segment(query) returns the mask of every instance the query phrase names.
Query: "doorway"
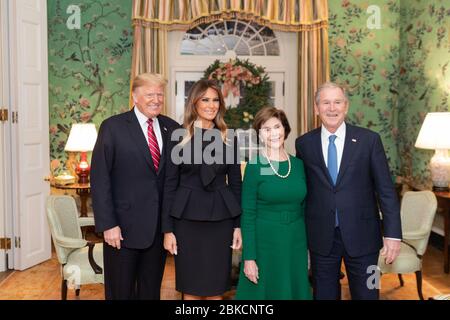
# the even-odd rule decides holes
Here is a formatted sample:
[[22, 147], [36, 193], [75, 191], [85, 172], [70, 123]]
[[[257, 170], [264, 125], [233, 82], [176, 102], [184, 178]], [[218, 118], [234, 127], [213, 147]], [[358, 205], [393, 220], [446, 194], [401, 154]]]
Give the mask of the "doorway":
[[[7, 245], [5, 250], [0, 250], [0, 268], [23, 270], [51, 258], [51, 242], [45, 210], [45, 203], [50, 191], [49, 183], [43, 179], [49, 174], [50, 165], [49, 156], [48, 86], [47, 45], [47, 0], [6, 0], [0, 2], [0, 76], [2, 81], [0, 93], [0, 102], [6, 116], [0, 123], [0, 163], [2, 164], [0, 176], [0, 231]], [[8, 264], [4, 263], [7, 256]]]
[[7, 107], [9, 104], [9, 75], [8, 60], [9, 62], [7, 41], [8, 37], [8, 18], [6, 14], [7, 10], [7, 3], [1, 0], [0, 5], [0, 113], [0, 201], [0, 273], [8, 269], [8, 262], [7, 258], [10, 254], [11, 250], [7, 249], [11, 239], [11, 217], [7, 217], [8, 209], [10, 204], [9, 197], [9, 191], [7, 187], [10, 183], [7, 172], [10, 172], [7, 147], [9, 144], [9, 110]]
[[[183, 121], [184, 109], [190, 90], [196, 81], [200, 80], [203, 76], [203, 72], [199, 71], [175, 71], [175, 82], [174, 86], [175, 96], [175, 120], [181, 124]], [[271, 106], [284, 109], [285, 105], [284, 102], [285, 98], [284, 96], [285, 76], [284, 72], [268, 72], [270, 87], [269, 102]]]
[[[168, 52], [169, 88], [168, 115], [181, 123], [183, 115], [186, 98], [193, 83], [202, 77], [206, 68], [217, 60], [225, 62], [232, 58], [236, 57], [242, 60], [248, 60], [252, 63], [264, 67], [269, 76], [271, 87], [270, 100], [273, 105], [285, 111], [290, 121], [290, 125], [293, 132], [297, 132], [297, 63], [298, 41], [295, 33], [273, 31], [266, 27], [242, 20], [234, 20], [232, 21], [218, 21], [200, 25], [186, 32], [180, 31], [172, 31], [168, 33]], [[286, 149], [292, 154], [295, 150], [295, 137], [291, 134], [286, 143]]]

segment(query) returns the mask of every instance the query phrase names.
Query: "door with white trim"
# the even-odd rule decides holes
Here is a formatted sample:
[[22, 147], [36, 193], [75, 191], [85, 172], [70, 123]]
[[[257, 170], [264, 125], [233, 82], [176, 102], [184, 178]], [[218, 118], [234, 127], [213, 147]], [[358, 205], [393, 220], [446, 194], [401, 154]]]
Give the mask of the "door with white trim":
[[181, 124], [183, 121], [184, 110], [190, 90], [196, 81], [201, 79], [203, 75], [203, 71], [194, 72], [196, 71], [175, 71], [175, 82], [173, 83], [175, 95], [176, 99], [175, 100], [176, 105], [175, 110], [175, 120]]
[[[173, 84], [175, 95], [175, 119], [180, 123], [184, 122], [183, 121], [184, 110], [188, 95], [194, 83], [202, 78], [204, 73], [204, 72], [200, 70], [198, 71], [175, 71], [175, 80]], [[284, 98], [284, 72], [268, 72], [270, 86], [269, 101], [270, 105], [281, 109], [285, 109]]]
[[51, 258], [51, 240], [46, 216], [45, 205], [46, 199], [50, 192], [49, 183], [43, 179], [49, 174], [49, 136], [48, 91], [47, 14], [46, 0], [10, 0], [9, 5], [10, 28], [11, 86], [11, 105], [15, 115], [12, 128], [13, 199], [14, 229], [16, 247], [14, 251], [14, 269], [23, 270]]
[[[8, 81], [7, 60], [7, 47], [6, 43], [7, 39], [7, 29], [6, 2], [2, 1], [0, 3], [0, 110], [8, 111], [6, 106], [8, 105], [7, 100], [7, 85]], [[6, 203], [7, 197], [6, 193], [7, 189], [6, 174], [6, 157], [7, 157], [5, 148], [7, 140], [6, 136], [7, 132], [7, 126], [8, 122], [5, 118], [0, 121], [0, 238], [7, 239], [6, 228]], [[0, 249], [0, 272], [7, 270], [6, 259], [6, 249]]]
[[270, 105], [280, 109], [285, 109], [284, 86], [285, 86], [284, 79], [284, 72], [268, 72], [270, 86], [269, 101]]
[[[259, 26], [254, 22], [232, 20], [219, 20], [197, 26], [187, 31], [171, 31], [168, 35], [168, 62], [169, 78], [171, 82], [169, 89], [168, 115], [179, 121], [184, 108], [183, 100], [188, 92], [182, 92], [179, 81], [175, 81], [181, 72], [202, 74], [208, 66], [218, 59], [224, 62], [236, 57], [264, 67], [270, 78], [272, 89], [270, 95], [271, 103], [278, 108], [285, 110], [293, 133], [297, 131], [297, 65], [298, 41], [296, 33], [272, 31], [267, 26]], [[295, 151], [295, 134], [291, 134], [286, 142], [287, 150], [291, 153]], [[192, 77], [189, 81], [199, 77]]]

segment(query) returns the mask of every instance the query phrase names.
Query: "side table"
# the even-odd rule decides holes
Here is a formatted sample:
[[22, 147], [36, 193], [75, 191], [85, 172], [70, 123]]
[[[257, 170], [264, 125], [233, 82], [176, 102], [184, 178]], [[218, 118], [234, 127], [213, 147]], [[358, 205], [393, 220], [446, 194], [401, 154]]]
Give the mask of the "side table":
[[450, 192], [445, 192], [433, 191], [436, 196], [438, 201], [439, 207], [443, 208], [444, 212], [444, 268], [444, 272], [449, 273], [449, 269], [450, 260], [449, 253], [450, 231]]
[[[446, 191], [436, 191], [432, 190], [436, 196], [438, 203], [438, 208], [443, 208], [444, 222], [444, 272], [449, 273], [450, 266], [449, 242], [450, 244], [450, 192]], [[408, 186], [412, 188], [413, 191], [430, 190], [432, 186], [417, 185], [408, 181]]]
[[89, 183], [85, 184], [76, 183], [67, 185], [60, 185], [56, 184], [54, 180], [50, 178], [50, 184], [53, 188], [67, 190], [75, 190], [76, 194], [80, 196], [81, 205], [80, 210], [80, 217], [87, 217], [87, 201], [90, 195], [90, 185]]

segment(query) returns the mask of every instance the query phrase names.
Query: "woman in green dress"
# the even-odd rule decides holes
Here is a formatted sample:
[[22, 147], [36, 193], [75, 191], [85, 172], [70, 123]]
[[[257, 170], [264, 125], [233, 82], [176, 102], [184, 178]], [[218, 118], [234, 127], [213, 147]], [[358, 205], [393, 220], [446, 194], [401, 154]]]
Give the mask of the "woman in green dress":
[[255, 117], [254, 128], [259, 135], [259, 140], [263, 147], [259, 155], [247, 164], [243, 182], [241, 228], [243, 242], [242, 261], [239, 280], [235, 299], [253, 299], [274, 300], [279, 299], [292, 300], [297, 299], [308, 300], [312, 298], [311, 289], [308, 279], [307, 243], [304, 216], [304, 199], [306, 195], [306, 183], [304, 169], [302, 160], [287, 154], [284, 148], [284, 142], [291, 130], [285, 112], [272, 107], [268, 107], [259, 111]]

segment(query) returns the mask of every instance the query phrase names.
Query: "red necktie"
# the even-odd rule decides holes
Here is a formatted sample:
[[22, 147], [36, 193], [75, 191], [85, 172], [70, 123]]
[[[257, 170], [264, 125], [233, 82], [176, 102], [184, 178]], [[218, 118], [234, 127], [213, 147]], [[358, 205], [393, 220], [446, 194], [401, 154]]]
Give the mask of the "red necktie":
[[160, 151], [155, 133], [153, 127], [153, 119], [149, 118], [147, 122], [148, 124], [147, 134], [148, 136], [148, 142], [150, 151], [155, 169], [157, 172], [158, 170], [160, 159]]

